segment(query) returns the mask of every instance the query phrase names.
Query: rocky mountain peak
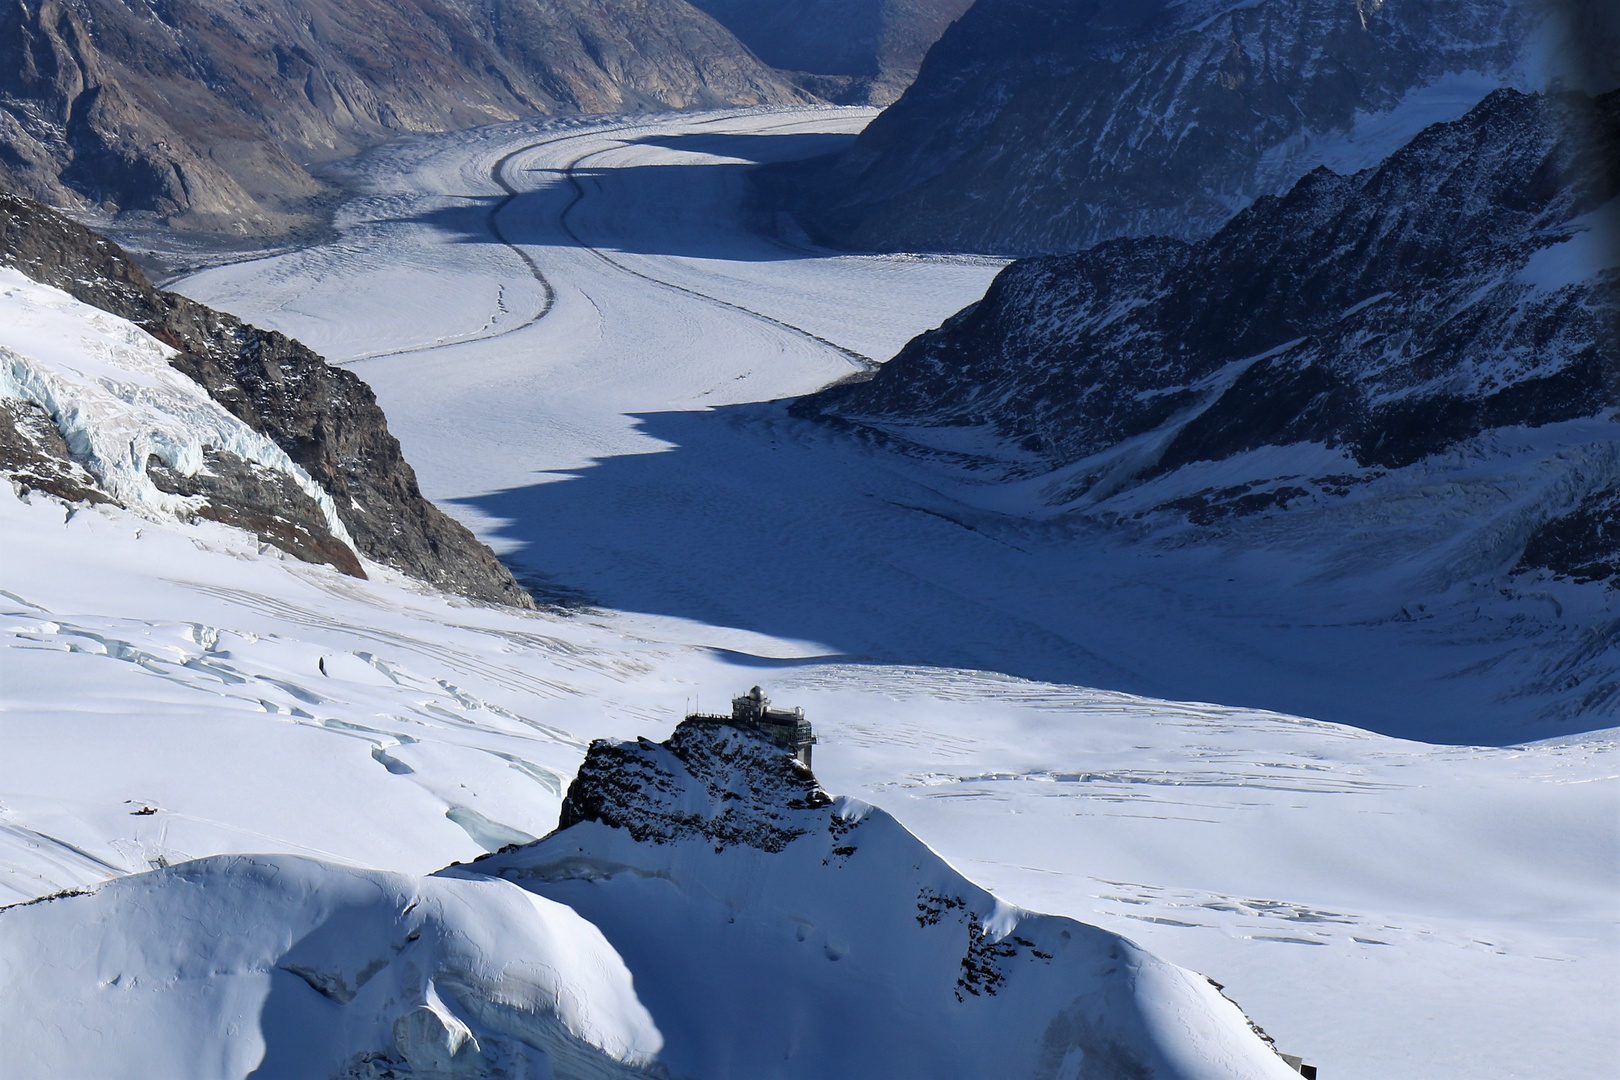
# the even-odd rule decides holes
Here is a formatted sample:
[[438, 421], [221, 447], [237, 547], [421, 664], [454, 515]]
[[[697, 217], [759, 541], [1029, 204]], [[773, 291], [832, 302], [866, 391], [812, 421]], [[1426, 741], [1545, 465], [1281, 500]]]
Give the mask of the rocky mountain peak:
[[665, 843], [696, 838], [720, 847], [744, 845], [768, 852], [780, 852], [787, 844], [814, 831], [829, 831], [831, 799], [820, 787], [813, 775], [792, 753], [764, 735], [717, 720], [684, 720], [664, 744], [642, 739], [630, 744], [601, 740], [593, 742], [563, 802], [558, 829], [564, 830], [585, 821], [625, 830], [638, 842]]

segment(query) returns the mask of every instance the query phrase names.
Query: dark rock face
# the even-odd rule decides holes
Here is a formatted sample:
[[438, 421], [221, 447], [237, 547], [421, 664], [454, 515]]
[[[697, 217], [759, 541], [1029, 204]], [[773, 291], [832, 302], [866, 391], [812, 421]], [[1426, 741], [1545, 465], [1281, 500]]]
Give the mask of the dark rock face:
[[1573, 511], [1542, 524], [1531, 537], [1519, 562], [1519, 568], [1526, 570], [1543, 569], [1581, 584], [1620, 577], [1620, 487], [1611, 487], [1588, 494]]
[[[124, 252], [105, 238], [30, 200], [0, 193], [0, 263], [132, 322], [181, 352], [172, 362], [242, 422], [269, 437], [333, 497], [339, 516], [364, 555], [442, 589], [484, 601], [530, 607], [534, 602], [486, 547], [421, 495], [413, 470], [405, 461], [370, 388], [353, 373], [332, 367], [305, 346], [278, 333], [261, 330], [176, 294], [154, 288]], [[322, 542], [312, 535], [288, 538], [300, 551], [320, 551]], [[243, 504], [243, 521], [253, 520], [255, 500], [274, 496], [261, 489]], [[246, 493], [247, 479], [228, 470], [217, 479]]]
[[720, 848], [742, 845], [774, 853], [815, 829], [828, 827], [830, 798], [791, 753], [760, 734], [712, 721], [687, 720], [661, 745], [642, 739], [633, 744], [594, 740], [563, 802], [558, 831], [589, 820], [625, 830], [639, 843], [666, 843], [698, 837]]
[[[911, 343], [869, 382], [835, 387], [797, 403], [797, 412], [873, 424], [986, 425], [1022, 446], [1036, 470], [1073, 463], [1154, 433], [1132, 470], [1141, 477], [1266, 446], [1313, 442], [1346, 449], [1363, 467], [1400, 468], [1494, 428], [1587, 418], [1620, 404], [1620, 272], [1568, 273], [1575, 247], [1598, 243], [1583, 218], [1620, 193], [1620, 95], [1540, 97], [1503, 89], [1456, 122], [1432, 126], [1379, 167], [1346, 177], [1318, 169], [1281, 197], [1263, 197], [1205, 242], [1121, 238], [1076, 255], [1016, 262], [999, 276], [983, 301]], [[1102, 478], [1102, 471], [1077, 476], [1069, 494], [1083, 493]], [[1124, 480], [1111, 461], [1110, 485]]]
[[[771, 198], [796, 210], [810, 235], [835, 246], [866, 250], [943, 250], [1025, 255], [1074, 251], [1116, 236], [1206, 237], [1239, 208], [1260, 195], [1282, 192], [1313, 165], [1313, 145], [1340, 140], [1358, 119], [1392, 114], [1406, 95], [1452, 78], [1451, 98], [1511, 83], [1513, 66], [1535, 33], [1543, 8], [1520, 0], [1268, 0], [1239, 4], [1219, 0], [980, 0], [935, 45], [905, 96], [872, 123], [846, 154], [813, 167], [781, 165], [762, 174]], [[1356, 163], [1370, 165], [1394, 146]]]
[[31, 402], [0, 400], [0, 475], [5, 475], [24, 493], [37, 490], [70, 502], [107, 503], [113, 501], [98, 486], [94, 478], [72, 455], [59, 430], [46, 412]]
[[794, 74], [799, 82], [818, 96], [843, 104], [887, 105], [897, 99], [915, 77], [927, 50], [970, 5], [972, 0], [693, 0], [694, 5], [722, 23], [767, 64]]
[[231, 236], [273, 236], [311, 223], [320, 186], [302, 164], [339, 157], [400, 134], [457, 129], [552, 112], [608, 112], [701, 105], [801, 103], [812, 99], [760, 62], [725, 29], [681, 0], [618, 0], [611, 6], [584, 0], [331, 0], [171, 0], [158, 4], [127, 4], [119, 0], [8, 0], [0, 10], [0, 185], [60, 205], [140, 212], [185, 229]]
[[254, 533], [260, 540], [307, 562], [329, 564], [348, 575], [361, 578], [367, 577], [355, 553], [331, 534], [319, 504], [284, 473], [260, 467], [231, 453], [208, 449], [202, 471], [187, 477], [164, 467], [156, 457], [149, 458], [145, 472], [160, 490], [177, 495], [202, 499], [194, 515]]

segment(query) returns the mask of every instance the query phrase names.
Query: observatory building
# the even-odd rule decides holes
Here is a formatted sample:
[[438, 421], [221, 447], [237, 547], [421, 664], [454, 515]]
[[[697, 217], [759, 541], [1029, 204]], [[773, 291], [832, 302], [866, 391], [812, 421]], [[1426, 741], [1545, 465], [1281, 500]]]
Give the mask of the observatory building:
[[761, 687], [755, 686], [746, 693], [732, 699], [732, 711], [729, 716], [714, 714], [691, 714], [686, 719], [695, 720], [719, 721], [764, 734], [778, 744], [792, 750], [796, 758], [808, 768], [812, 763], [812, 747], [817, 741], [802, 708], [788, 709], [771, 708], [769, 700], [763, 694]]

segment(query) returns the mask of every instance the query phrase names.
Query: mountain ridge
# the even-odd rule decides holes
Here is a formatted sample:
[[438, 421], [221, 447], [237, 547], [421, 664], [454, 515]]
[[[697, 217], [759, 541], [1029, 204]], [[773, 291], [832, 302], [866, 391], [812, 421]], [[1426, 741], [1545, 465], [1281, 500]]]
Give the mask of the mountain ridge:
[[376, 0], [274, 0], [262, 5], [175, 0], [135, 8], [112, 0], [11, 0], [0, 13], [0, 186], [77, 211], [146, 217], [183, 231], [240, 240], [283, 236], [316, 224], [327, 189], [305, 168], [404, 134], [470, 127], [560, 111], [605, 112], [715, 104], [788, 104], [815, 100], [760, 62], [723, 27], [682, 0], [624, 0], [613, 9], [585, 0], [410, 0], [402, 5]]
[[1498, 85], [1540, 90], [1547, 80], [1542, 13], [1524, 0], [1404, 0], [1358, 5], [1329, 0], [1133, 4], [1122, 0], [981, 0], [939, 40], [906, 93], [867, 128], [847, 152], [822, 162], [771, 168], [759, 174], [765, 200], [792, 212], [814, 239], [837, 248], [882, 251], [966, 251], [1017, 256], [1072, 252], [1113, 236], [1207, 236], [1257, 195], [1280, 193], [1324, 158], [1344, 172], [1370, 166], [1428, 121], [1456, 118]]
[[[305, 346], [276, 332], [262, 330], [175, 293], [154, 288], [133, 260], [117, 245], [49, 208], [17, 196], [0, 192], [0, 263], [95, 307], [132, 322], [178, 352], [170, 364], [251, 429], [269, 438], [334, 498], [333, 511], [362, 554], [443, 589], [491, 602], [533, 607], [533, 601], [495, 556], [464, 527], [424, 498], [370, 388], [352, 372], [331, 366]], [[253, 509], [244, 523], [251, 527], [286, 501], [275, 491], [259, 491], [239, 466], [226, 462], [212, 474], [227, 488], [249, 487]], [[154, 482], [178, 495], [202, 494], [188, 477], [156, 472]], [[293, 537], [288, 551], [332, 553], [325, 541]], [[351, 574], [361, 571], [352, 554], [334, 563]]]

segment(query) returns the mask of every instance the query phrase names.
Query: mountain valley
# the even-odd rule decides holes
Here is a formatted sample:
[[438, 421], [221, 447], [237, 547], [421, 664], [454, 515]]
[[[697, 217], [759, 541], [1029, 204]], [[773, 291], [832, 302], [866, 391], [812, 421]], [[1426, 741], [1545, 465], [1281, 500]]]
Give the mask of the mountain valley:
[[0, 203], [0, 1075], [337, 1078], [1263, 1080], [1584, 1076], [1620, 1054], [1620, 786], [1615, 767], [1620, 706], [1620, 101], [1596, 44], [1584, 69], [1559, 51], [1585, 9], [1507, 0], [1177, 1], [741, 0], [272, 0], [265, 4], [40, 0], [0, 14]]

